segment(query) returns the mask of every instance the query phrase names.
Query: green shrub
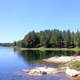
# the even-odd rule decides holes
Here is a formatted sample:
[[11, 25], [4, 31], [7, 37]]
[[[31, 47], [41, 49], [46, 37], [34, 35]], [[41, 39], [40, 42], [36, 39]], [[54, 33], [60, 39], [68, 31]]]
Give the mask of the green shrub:
[[77, 70], [80, 70], [80, 61], [72, 61], [68, 64], [70, 64], [70, 68]]

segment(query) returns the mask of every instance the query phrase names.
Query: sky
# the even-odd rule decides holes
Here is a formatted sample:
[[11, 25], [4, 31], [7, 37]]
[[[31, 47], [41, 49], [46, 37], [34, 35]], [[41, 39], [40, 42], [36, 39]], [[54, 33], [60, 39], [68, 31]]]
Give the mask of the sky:
[[66, 30], [70, 29], [71, 31], [75, 31], [80, 30], [80, 0], [0, 0], [0, 42], [10, 42], [17, 41], [21, 39], [23, 39], [23, 38], [28, 32], [33, 31], [33, 30], [37, 32], [38, 31], [49, 29], [53, 29]]

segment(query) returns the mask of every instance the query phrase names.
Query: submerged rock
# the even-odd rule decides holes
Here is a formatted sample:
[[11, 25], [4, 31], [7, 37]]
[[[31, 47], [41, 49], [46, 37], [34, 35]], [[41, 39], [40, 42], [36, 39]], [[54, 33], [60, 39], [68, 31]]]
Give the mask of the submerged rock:
[[47, 72], [42, 72], [42, 75], [47, 75]]

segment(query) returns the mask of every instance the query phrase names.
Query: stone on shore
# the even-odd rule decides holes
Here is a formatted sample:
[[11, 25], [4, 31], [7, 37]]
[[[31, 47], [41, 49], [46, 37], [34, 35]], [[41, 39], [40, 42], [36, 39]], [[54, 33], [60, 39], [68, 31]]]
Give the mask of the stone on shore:
[[52, 57], [47, 59], [43, 59], [43, 61], [51, 63], [66, 63], [70, 61], [75, 60], [80, 61], [80, 56], [75, 56], [77, 57], [71, 56], [62, 56], [58, 57]]
[[38, 67], [36, 68], [27, 70], [25, 69], [22, 71], [26, 73], [25, 74], [29, 75], [30, 76], [36, 76], [49, 75], [53, 75], [59, 72], [56, 68], [43, 67]]
[[67, 74], [72, 77], [74, 77], [80, 75], [80, 72], [76, 70], [72, 69], [71, 69], [68, 67], [65, 72]]
[[80, 75], [78, 76], [71, 78], [74, 80], [80, 80]]

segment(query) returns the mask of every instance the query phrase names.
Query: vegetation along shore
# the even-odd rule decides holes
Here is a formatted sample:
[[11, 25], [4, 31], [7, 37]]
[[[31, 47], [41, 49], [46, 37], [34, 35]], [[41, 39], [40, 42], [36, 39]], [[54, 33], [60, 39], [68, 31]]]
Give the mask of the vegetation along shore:
[[64, 50], [62, 49], [67, 50], [80, 50], [79, 47], [80, 49], [80, 32], [79, 31], [75, 32], [72, 32], [68, 30], [66, 31], [62, 31], [56, 29], [52, 30], [48, 30], [37, 32], [33, 31], [28, 33], [22, 40], [16, 41], [11, 45], [16, 46], [23, 48], [21, 49], [27, 48], [27, 49], [31, 48], [33, 50], [39, 49], [42, 50], [42, 49], [47, 50]]
[[29, 34], [25, 35], [23, 39], [18, 41], [14, 41], [13, 43], [0, 43], [1, 46], [16, 46], [21, 48], [21, 50], [27, 50], [25, 49], [30, 50], [28, 49], [34, 50], [38, 50], [36, 49], [41, 50], [73, 50], [78, 51], [76, 50], [80, 51], [80, 32], [79, 31], [75, 32], [71, 32], [70, 30], [65, 31], [64, 29], [64, 31], [60, 31], [60, 30], [55, 29], [53, 30], [46, 30], [38, 32], [33, 31], [28, 33]]

